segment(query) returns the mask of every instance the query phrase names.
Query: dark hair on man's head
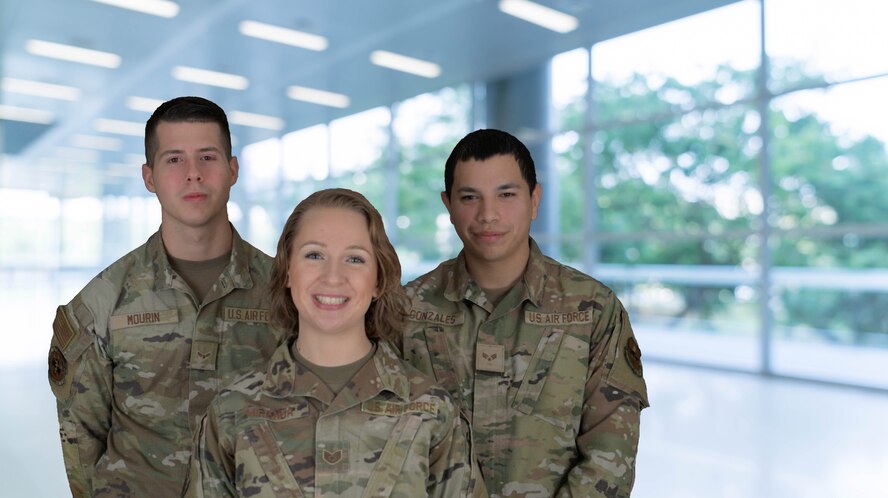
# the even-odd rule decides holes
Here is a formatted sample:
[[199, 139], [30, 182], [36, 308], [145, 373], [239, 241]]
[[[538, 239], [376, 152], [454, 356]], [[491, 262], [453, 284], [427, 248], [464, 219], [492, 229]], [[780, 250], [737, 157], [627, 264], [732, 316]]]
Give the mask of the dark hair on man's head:
[[149, 167], [153, 166], [153, 159], [159, 145], [157, 140], [156, 129], [160, 122], [170, 122], [174, 123], [187, 122], [215, 123], [219, 126], [224, 152], [230, 161], [232, 154], [232, 150], [229, 124], [225, 113], [221, 107], [209, 100], [194, 96], [183, 96], [166, 101], [157, 108], [147, 122], [145, 129], [145, 146], [146, 162]]
[[504, 131], [493, 129], [480, 129], [470, 133], [458, 142], [445, 163], [445, 195], [450, 199], [453, 185], [456, 164], [461, 161], [467, 161], [472, 160], [483, 161], [497, 155], [510, 155], [514, 157], [519, 166], [522, 175], [532, 193], [537, 184], [535, 165], [530, 153], [526, 146], [514, 136]]
[[274, 321], [286, 331], [298, 335], [299, 314], [287, 285], [290, 254], [305, 214], [314, 208], [342, 208], [354, 211], [362, 215], [366, 221], [377, 266], [377, 284], [378, 298], [373, 300], [365, 314], [365, 330], [368, 338], [398, 341], [407, 313], [407, 298], [401, 283], [401, 268], [398, 256], [385, 231], [382, 217], [372, 204], [360, 193], [342, 188], [332, 188], [315, 192], [299, 203], [286, 221], [279, 240], [269, 283], [270, 305]]

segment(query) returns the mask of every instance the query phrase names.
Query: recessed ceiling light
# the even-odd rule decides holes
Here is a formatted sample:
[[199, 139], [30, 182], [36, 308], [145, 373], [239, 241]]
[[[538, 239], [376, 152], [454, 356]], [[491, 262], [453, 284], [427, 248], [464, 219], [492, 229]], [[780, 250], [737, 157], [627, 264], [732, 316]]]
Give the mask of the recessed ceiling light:
[[96, 2], [131, 10], [166, 18], [170, 18], [174, 17], [178, 14], [180, 7], [174, 2], [166, 0], [92, 0]]
[[41, 124], [51, 124], [54, 120], [54, 114], [49, 111], [37, 109], [19, 107], [6, 105], [0, 105], [0, 119]]
[[112, 133], [139, 137], [144, 137], [145, 124], [136, 122], [107, 119], [97, 119], [94, 123], [94, 129], [99, 132]]
[[499, 9], [503, 12], [526, 21], [560, 33], [566, 33], [575, 30], [579, 24], [579, 20], [575, 17], [562, 12], [528, 0], [500, 0], [499, 5]]
[[339, 108], [347, 108], [350, 104], [350, 100], [348, 96], [342, 94], [315, 89], [301, 86], [291, 86], [287, 88], [287, 96], [292, 99], [312, 103]]
[[122, 147], [122, 140], [115, 138], [90, 135], [74, 135], [71, 140], [71, 144], [76, 147], [77, 147], [108, 151], [119, 151]]
[[47, 98], [71, 101], [75, 101], [79, 99], [81, 92], [78, 88], [35, 81], [12, 78], [2, 78], [2, 90], [8, 92]]
[[370, 59], [373, 64], [408, 73], [428, 78], [434, 78], [440, 75], [441, 71], [440, 66], [434, 63], [382, 50], [378, 50], [371, 53]]
[[248, 36], [274, 42], [317, 51], [325, 50], [328, 46], [328, 42], [325, 37], [268, 24], [250, 20], [244, 20], [239, 25], [239, 29], [242, 34]]
[[127, 98], [126, 104], [128, 108], [137, 111], [153, 113], [165, 101], [161, 100], [135, 96]]
[[121, 57], [116, 54], [79, 47], [33, 39], [26, 41], [25, 49], [31, 54], [36, 55], [103, 67], [110, 68], [115, 68], [119, 66], [121, 62]]
[[239, 111], [231, 111], [228, 115], [228, 119], [230, 123], [238, 125], [273, 130], [280, 130], [284, 128], [284, 120], [278, 117]]
[[182, 81], [233, 89], [240, 90], [246, 89], [249, 85], [248, 79], [242, 76], [238, 75], [184, 66], [175, 66], [172, 72], [173, 77]]

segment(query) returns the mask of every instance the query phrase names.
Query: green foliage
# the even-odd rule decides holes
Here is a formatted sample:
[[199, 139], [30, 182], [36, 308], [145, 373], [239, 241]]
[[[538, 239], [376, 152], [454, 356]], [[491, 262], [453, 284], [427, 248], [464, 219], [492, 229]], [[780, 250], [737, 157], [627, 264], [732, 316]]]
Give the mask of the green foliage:
[[[560, 185], [562, 200], [562, 233], [575, 234], [582, 225], [586, 202], [597, 202], [596, 231], [624, 235], [625, 241], [602, 244], [598, 251], [601, 262], [620, 264], [735, 265], [758, 260], [759, 241], [755, 231], [760, 225], [763, 201], [759, 187], [761, 141], [756, 135], [760, 120], [757, 110], [745, 103], [707, 109], [705, 104], [722, 101], [725, 94], [748, 98], [754, 94], [755, 72], [721, 67], [713, 81], [689, 87], [673, 79], [655, 80], [640, 74], [623, 83], [596, 82], [593, 114], [600, 125], [587, 144], [583, 139], [559, 157], [564, 173]], [[774, 101], [769, 113], [771, 194], [772, 262], [776, 266], [855, 269], [884, 267], [888, 244], [885, 240], [863, 240], [851, 233], [837, 239], [795, 236], [798, 230], [854, 224], [882, 224], [888, 208], [888, 177], [879, 173], [888, 170], [886, 145], [872, 136], [853, 137], [837, 132], [819, 116], [794, 110], [792, 93]], [[888, 295], [877, 293], [828, 292], [818, 289], [781, 291], [776, 323], [821, 331], [818, 335], [837, 340], [861, 342], [870, 331], [888, 338], [888, 310]], [[720, 298], [715, 288], [674, 288], [683, 295], [685, 305], [679, 316], [713, 317], [738, 303]], [[773, 87], [784, 89], [814, 84], [823, 80], [794, 64], [775, 64]], [[594, 153], [595, 196], [585, 195], [584, 148]], [[562, 126], [581, 130], [586, 102], [578, 101], [565, 114]], [[581, 243], [566, 244], [562, 252], [568, 260], [581, 258]]]

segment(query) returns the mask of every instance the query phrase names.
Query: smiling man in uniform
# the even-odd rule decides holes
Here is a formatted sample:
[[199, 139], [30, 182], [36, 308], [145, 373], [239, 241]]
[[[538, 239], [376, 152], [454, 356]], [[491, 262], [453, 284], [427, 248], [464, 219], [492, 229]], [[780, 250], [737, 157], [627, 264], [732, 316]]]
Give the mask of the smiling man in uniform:
[[488, 493], [494, 497], [628, 497], [633, 487], [641, 410], [648, 405], [639, 348], [623, 306], [611, 290], [593, 278], [544, 256], [530, 236], [531, 221], [536, 218], [542, 192], [529, 151], [517, 138], [500, 130], [478, 130], [464, 137], [455, 147], [445, 165], [445, 191], [440, 194], [464, 248], [459, 255], [407, 285], [412, 304], [403, 344], [405, 358], [447, 388], [471, 419], [475, 449]]
[[161, 104], [145, 125], [146, 162], [142, 167], [144, 185], [157, 196], [162, 211], [160, 228], [148, 241], [101, 272], [68, 304], [57, 308], [49, 356], [49, 382], [57, 401], [62, 449], [72, 496], [157, 497], [180, 496], [186, 476], [194, 432], [215, 394], [242, 373], [263, 366], [281, 340], [281, 333], [268, 326], [269, 316], [264, 294], [272, 260], [242, 239], [228, 220], [227, 206], [230, 190], [238, 179], [238, 161], [232, 154], [229, 126], [224, 111], [211, 101], [197, 97], [180, 97]]

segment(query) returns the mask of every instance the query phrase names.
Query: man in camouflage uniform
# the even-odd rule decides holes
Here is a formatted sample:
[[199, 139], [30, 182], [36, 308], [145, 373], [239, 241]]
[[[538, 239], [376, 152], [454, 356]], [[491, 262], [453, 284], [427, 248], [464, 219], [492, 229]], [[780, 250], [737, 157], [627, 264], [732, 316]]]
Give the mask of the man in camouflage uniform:
[[157, 196], [162, 210], [162, 226], [148, 241], [101, 272], [70, 303], [57, 309], [49, 355], [49, 381], [57, 402], [63, 456], [73, 496], [173, 497], [181, 493], [191, 453], [192, 436], [213, 397], [238, 375], [264, 365], [282, 339], [281, 333], [268, 326], [269, 316], [264, 298], [271, 258], [242, 240], [229, 221], [226, 205], [238, 174], [238, 160], [231, 155], [230, 133], [225, 112], [215, 104], [199, 97], [181, 97], [162, 104], [147, 121], [145, 137], [146, 163], [141, 168], [146, 188]]
[[648, 405], [639, 349], [625, 310], [612, 291], [593, 278], [544, 256], [529, 235], [531, 221], [536, 217], [541, 195], [532, 159], [526, 147], [512, 135], [498, 130], [478, 130], [461, 139], [447, 160], [442, 198], [464, 247], [460, 254], [406, 286], [412, 305], [403, 345], [405, 358], [445, 386], [471, 419], [475, 449], [488, 492], [494, 497], [629, 497], [633, 484], [641, 410]]
[[419, 497], [460, 498], [471, 496], [471, 454], [466, 433], [467, 427], [448, 393], [423, 375], [403, 363], [393, 345], [381, 340], [364, 363], [338, 393], [293, 354], [295, 338], [277, 349], [266, 370], [241, 378], [214, 400], [197, 439], [186, 498], [261, 497], [374, 497], [411, 498]]

